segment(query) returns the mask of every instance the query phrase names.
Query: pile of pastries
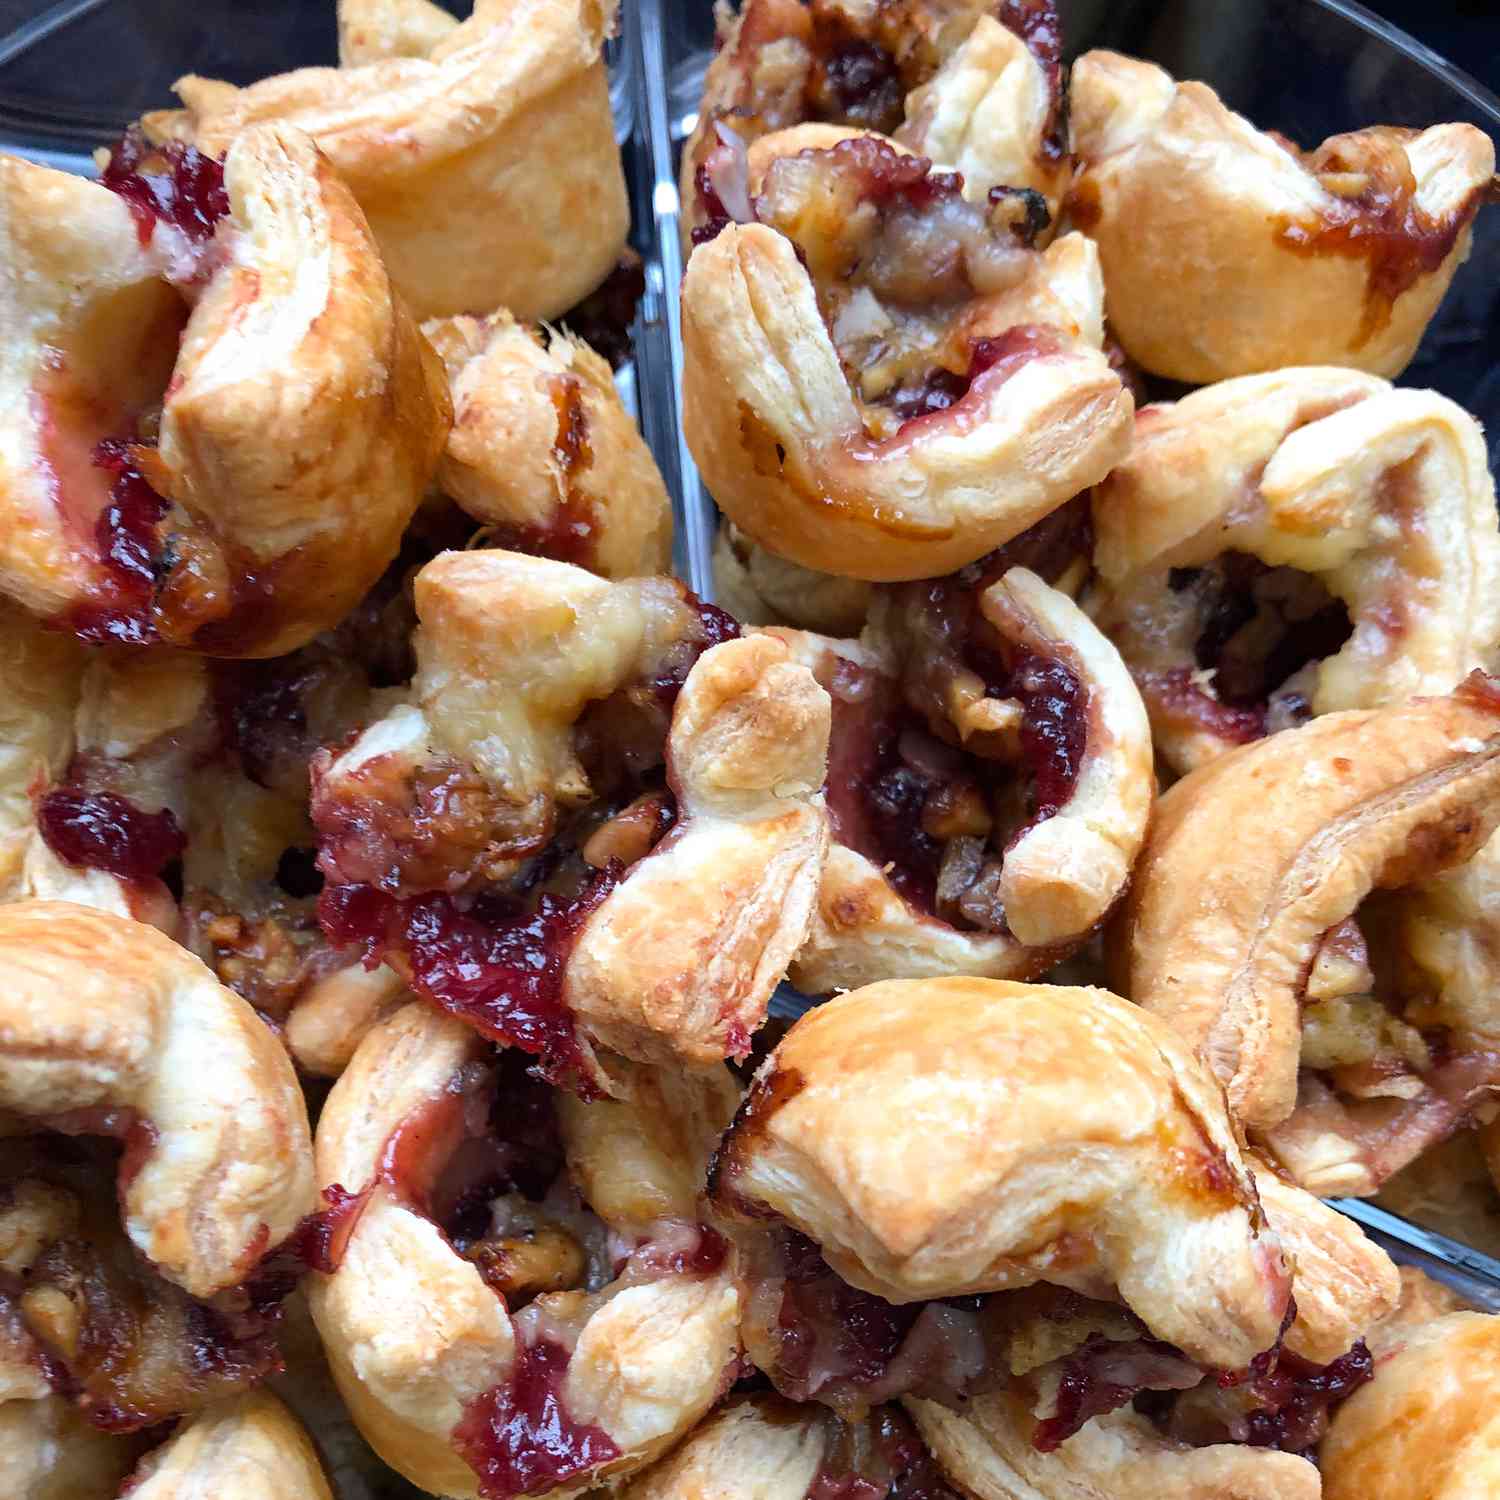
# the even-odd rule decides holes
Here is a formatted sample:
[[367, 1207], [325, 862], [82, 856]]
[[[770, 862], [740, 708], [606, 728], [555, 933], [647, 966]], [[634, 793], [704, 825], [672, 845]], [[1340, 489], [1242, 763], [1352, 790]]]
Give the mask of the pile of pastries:
[[[1148, 63], [1094, 51], [1064, 67], [1054, 0], [749, 0], [727, 11], [682, 164], [684, 436], [720, 508], [716, 605], [670, 576], [670, 497], [614, 383], [640, 283], [603, 59], [613, 0], [478, 0], [462, 22], [426, 0], [339, 0], [340, 61], [241, 86], [190, 76], [80, 178], [0, 155], [0, 1494], [8, 1500], [359, 1500], [613, 1494], [630, 1500], [1458, 1500], [1500, 1489], [1500, 1322], [1389, 1255], [1323, 1198], [1371, 1195], [1485, 1248], [1500, 1230], [1500, 677], [1500, 522], [1479, 424], [1446, 397], [1395, 385], [1449, 287], [1495, 176], [1493, 144], [1470, 125], [1363, 129], [1306, 151]], [[794, 1025], [767, 1018], [783, 979], [815, 1001]]]

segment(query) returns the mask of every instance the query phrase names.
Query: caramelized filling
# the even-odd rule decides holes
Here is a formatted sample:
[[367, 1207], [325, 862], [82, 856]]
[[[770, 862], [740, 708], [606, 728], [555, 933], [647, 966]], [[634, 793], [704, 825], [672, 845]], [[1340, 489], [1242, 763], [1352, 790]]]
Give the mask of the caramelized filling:
[[378, 757], [349, 779], [361, 783], [358, 792], [328, 798], [314, 809], [329, 882], [318, 901], [323, 930], [336, 946], [362, 948], [369, 962], [384, 958], [398, 967], [421, 997], [461, 1018], [491, 1040], [535, 1054], [545, 1077], [585, 1088], [586, 1060], [562, 994], [567, 960], [582, 927], [624, 876], [626, 861], [646, 856], [674, 826], [675, 805], [666, 781], [665, 748], [675, 699], [699, 654], [739, 632], [730, 616], [684, 593], [694, 625], [632, 683], [587, 707], [574, 729], [574, 744], [593, 799], [574, 809], [509, 809], [469, 768], [441, 760], [395, 770]]
[[834, 701], [827, 800], [835, 837], [881, 867], [892, 884], [911, 905], [965, 930], [1008, 931], [997, 889], [1005, 851], [1030, 828], [1056, 814], [1072, 796], [1088, 747], [1089, 694], [1074, 665], [1007, 642], [979, 615], [977, 597], [1012, 565], [1030, 563], [1055, 577], [1087, 552], [1086, 515], [1073, 501], [1070, 514], [1051, 516], [1007, 547], [948, 578], [887, 588], [888, 634], [896, 646], [898, 675], [890, 678], [830, 651], [816, 672]]
[[[821, 1418], [826, 1432], [823, 1460], [803, 1500], [957, 1500], [956, 1492], [951, 1489], [912, 1422], [897, 1405], [881, 1405], [861, 1421], [845, 1421], [828, 1412]], [[762, 1410], [768, 1420], [776, 1420], [776, 1408], [768, 1403]], [[791, 1411], [784, 1420], [805, 1421], [805, 1414]]]

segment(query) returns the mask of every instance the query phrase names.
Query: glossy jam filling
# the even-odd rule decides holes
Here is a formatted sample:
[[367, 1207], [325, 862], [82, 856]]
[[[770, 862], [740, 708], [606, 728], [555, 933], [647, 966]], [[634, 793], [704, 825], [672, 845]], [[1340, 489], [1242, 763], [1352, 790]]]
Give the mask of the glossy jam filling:
[[336, 946], [362, 948], [369, 961], [392, 956], [405, 962], [413, 989], [426, 1000], [455, 1015], [489, 1039], [537, 1055], [543, 1076], [554, 1083], [568, 1080], [585, 1089], [588, 1070], [571, 1013], [561, 999], [567, 959], [583, 925], [619, 882], [618, 870], [608, 867], [591, 875], [571, 900], [543, 895], [532, 909], [510, 901], [480, 901], [463, 911], [454, 898], [440, 894], [397, 900], [368, 885], [328, 886], [319, 899], [319, 914], [325, 933]]
[[[861, 1421], [849, 1422], [828, 1416], [823, 1459], [803, 1500], [957, 1500], [909, 1417], [897, 1405], [881, 1405]], [[805, 1409], [791, 1408], [782, 1420], [793, 1422], [806, 1421]], [[761, 1408], [767, 1420], [777, 1421], [776, 1407], [766, 1402]]]
[[38, 827], [49, 848], [64, 864], [102, 870], [121, 878], [138, 881], [159, 878], [185, 851], [186, 837], [169, 808], [153, 813], [142, 810], [123, 797], [106, 791], [88, 791], [65, 784], [44, 794], [37, 804]]
[[200, 246], [212, 238], [219, 223], [230, 211], [222, 163], [186, 144], [172, 141], [151, 145], [138, 127], [132, 127], [112, 149], [109, 162], [99, 181], [126, 201], [135, 219], [141, 244], [149, 244], [158, 221], [179, 230], [189, 241]]
[[515, 1496], [545, 1492], [571, 1478], [619, 1458], [620, 1450], [602, 1429], [574, 1420], [562, 1395], [571, 1355], [560, 1344], [542, 1341], [519, 1350], [510, 1378], [470, 1402], [452, 1436], [456, 1449], [478, 1476], [480, 1494], [487, 1500], [509, 1500]]
[[1056, 0], [1000, 0], [997, 19], [1024, 42], [1047, 78], [1050, 104], [1041, 142], [1041, 153], [1044, 159], [1054, 163], [1061, 162], [1067, 154], [1067, 101], [1062, 82], [1061, 64], [1063, 30]]
[[905, 431], [910, 422], [946, 410], [967, 395], [980, 375], [988, 371], [995, 372], [985, 386], [992, 391], [1034, 358], [1056, 352], [1061, 346], [1056, 332], [1049, 328], [1032, 325], [1016, 325], [997, 337], [976, 339], [973, 343], [967, 372], [961, 375], [940, 366], [927, 371], [918, 381], [896, 387], [885, 399], [902, 422], [899, 431]]
[[[978, 614], [978, 595], [1012, 565], [1033, 565], [1055, 577], [1087, 555], [1087, 514], [1076, 509], [1043, 522], [999, 552], [949, 578], [891, 587], [901, 677], [895, 680], [834, 654], [818, 671], [834, 702], [827, 798], [835, 837], [885, 870], [888, 879], [910, 904], [963, 929], [1007, 931], [997, 888], [1003, 853], [1030, 828], [1055, 815], [1073, 796], [1088, 747], [1089, 691], [1071, 663], [1005, 642]], [[985, 697], [1018, 704], [1020, 712], [1014, 743], [988, 743], [981, 733], [962, 745], [949, 715], [951, 683], [968, 680]]]
[[627, 248], [604, 282], [560, 319], [561, 324], [582, 339], [618, 371], [633, 355], [632, 327], [645, 289], [644, 263], [636, 252]]

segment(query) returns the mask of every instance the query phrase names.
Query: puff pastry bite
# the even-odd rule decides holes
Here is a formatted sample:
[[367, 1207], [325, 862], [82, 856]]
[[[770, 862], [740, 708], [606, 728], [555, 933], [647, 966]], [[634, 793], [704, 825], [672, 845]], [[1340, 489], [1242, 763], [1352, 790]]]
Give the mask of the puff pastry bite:
[[694, 1425], [734, 1377], [740, 1297], [732, 1255], [723, 1239], [701, 1222], [698, 1198], [708, 1151], [739, 1097], [727, 1069], [658, 1072], [617, 1061], [620, 1098], [584, 1103], [527, 1075], [524, 1053], [495, 1051], [459, 1021], [413, 1004], [369, 1034], [329, 1096], [318, 1130], [318, 1170], [343, 1218], [332, 1239], [329, 1272], [312, 1278], [309, 1296], [336, 1380], [361, 1431], [385, 1461], [425, 1489], [445, 1495], [499, 1500], [618, 1477], [648, 1462]]
[[272, 1495], [290, 1500], [333, 1500], [313, 1443], [291, 1413], [267, 1391], [255, 1390], [199, 1412], [179, 1427], [167, 1441], [144, 1458], [131, 1475], [128, 1492], [136, 1500], [269, 1500]]
[[1381, 1356], [1374, 1380], [1342, 1406], [1319, 1450], [1325, 1500], [1391, 1500], [1417, 1494], [1437, 1500], [1465, 1500], [1490, 1493], [1500, 1481], [1500, 1420], [1495, 1396], [1500, 1387], [1500, 1318], [1458, 1311], [1415, 1328], [1406, 1338]]
[[[0, 952], [8, 979], [0, 1003], [0, 1105], [8, 1127], [0, 1171], [7, 1188], [6, 1227], [12, 1260], [0, 1300], [12, 1347], [104, 1430], [134, 1431], [237, 1393], [280, 1363], [273, 1337], [277, 1307], [301, 1269], [303, 1216], [313, 1208], [313, 1165], [306, 1110], [289, 1059], [247, 1005], [219, 985], [197, 959], [151, 927], [66, 903], [23, 902], [0, 907]], [[111, 1177], [118, 1188], [120, 1215], [114, 1213]]]
[[871, 134], [806, 125], [758, 140], [747, 158], [749, 192], [732, 206], [718, 199], [683, 279], [683, 430], [706, 483], [730, 519], [757, 543], [805, 568], [878, 581], [940, 575], [973, 562], [1104, 476], [1128, 447], [1132, 401], [1102, 352], [1103, 283], [1092, 244], [1075, 234], [1037, 251], [1023, 201], [1001, 197], [983, 206], [964, 201], [961, 180]]
[[1461, 407], [1434, 392], [1396, 389], [1372, 375], [1309, 367], [1232, 380], [1138, 412], [1132, 452], [1092, 493], [1099, 588], [1090, 609], [1130, 665], [1150, 711], [1159, 752], [1171, 770], [1181, 774], [1234, 745], [1332, 710], [1377, 707], [1422, 692], [1446, 692], [1500, 646], [1500, 529], [1482, 429]]
[[1149, 727], [1138, 695], [1116, 653], [1065, 594], [1001, 555], [952, 578], [879, 590], [867, 631], [858, 643], [776, 630], [827, 688], [834, 704], [827, 797], [833, 838], [810, 931], [790, 971], [794, 983], [811, 994], [896, 977], [966, 973], [1004, 978], [1034, 978], [1084, 943], [1119, 898], [1146, 833], [1154, 791]]
[[337, 943], [359, 942], [388, 957], [424, 999], [463, 1017], [491, 1038], [540, 1054], [546, 1075], [588, 1091], [609, 1087], [594, 1050], [605, 1047], [642, 1060], [706, 1063], [744, 1052], [789, 958], [804, 938], [828, 839], [823, 797], [829, 698], [779, 641], [738, 638], [734, 621], [665, 577], [610, 583], [565, 564], [499, 551], [442, 554], [416, 576], [418, 670], [409, 697], [335, 756], [323, 753], [313, 763], [313, 817], [320, 836], [325, 928]]
[[957, 1500], [910, 1421], [894, 1403], [873, 1409], [865, 1418], [847, 1421], [817, 1404], [795, 1404], [770, 1394], [731, 1399], [713, 1412], [666, 1457], [622, 1487], [622, 1500], [805, 1500], [826, 1495], [877, 1495], [895, 1500]]
[[248, 127], [265, 122], [293, 126], [311, 136], [348, 184], [370, 224], [394, 283], [419, 318], [507, 308], [519, 319], [552, 318], [564, 312], [606, 278], [624, 246], [630, 217], [601, 48], [617, 17], [611, 0], [479, 0], [461, 24], [405, 0], [340, 4], [342, 67], [301, 69], [244, 87], [189, 75], [175, 84], [186, 109], [149, 114], [143, 123], [153, 138], [187, 140], [217, 156]]
[[763, 1066], [714, 1160], [709, 1195], [743, 1249], [752, 1286], [741, 1328], [748, 1354], [786, 1397], [822, 1402], [849, 1416], [900, 1394], [957, 1406], [987, 1391], [1006, 1390], [1032, 1410], [1031, 1441], [1044, 1452], [1141, 1389], [1191, 1390], [1209, 1370], [1242, 1370], [1277, 1344], [1291, 1313], [1291, 1269], [1265, 1217], [1217, 1087], [1173, 1034], [1152, 1016], [1103, 991], [957, 978], [879, 983], [833, 999], [797, 1021]]
[[895, 134], [910, 149], [963, 174], [969, 194], [981, 200], [993, 189], [1030, 191], [1037, 210], [1053, 216], [1070, 167], [1060, 62], [1061, 26], [1053, 0], [964, 0], [938, 7], [870, 6], [845, 0], [747, 0], [736, 13], [723, 8], [695, 128], [684, 149], [680, 172], [684, 239], [703, 226], [704, 186], [734, 196], [737, 173], [719, 149], [728, 136], [746, 145], [765, 134], [810, 122]]
[[1233, 752], [1184, 778], [1162, 798], [1113, 937], [1121, 988], [1195, 1046], [1226, 1088], [1231, 1109], [1304, 1187], [1325, 1194], [1372, 1192], [1390, 1175], [1480, 1112], [1500, 1081], [1500, 1051], [1412, 981], [1399, 947], [1399, 923], [1382, 904], [1411, 884], [1473, 857], [1500, 818], [1500, 692], [1478, 672], [1451, 694], [1376, 710], [1336, 713]]
[[392, 290], [362, 213], [325, 158], [296, 130], [264, 125], [240, 133], [221, 164], [177, 143], [155, 151], [131, 134], [116, 149], [99, 183], [0, 157], [0, 310], [13, 342], [0, 379], [0, 506], [7, 521], [0, 587], [35, 613], [99, 642], [167, 643], [226, 657], [290, 651], [344, 616], [392, 559], [434, 467], [450, 420], [440, 367]]
[[577, 564], [611, 579], [667, 572], [671, 559], [671, 502], [652, 456], [619, 399], [608, 364], [583, 342], [563, 332], [520, 324], [503, 311], [482, 319], [466, 316], [429, 321], [423, 331], [445, 361], [456, 415], [436, 480], [443, 491], [486, 528], [486, 542]]
[[1071, 127], [1078, 170], [1066, 217], [1096, 239], [1108, 284], [1111, 327], [1130, 357], [1151, 373], [1198, 384], [1293, 365], [1341, 365], [1394, 377], [1406, 366], [1469, 248], [1473, 219], [1495, 171], [1494, 146], [1484, 133], [1467, 124], [1442, 124], [1420, 132], [1383, 126], [1331, 137], [1307, 153], [1281, 135], [1260, 132], [1201, 83], [1178, 83], [1153, 64], [1097, 50], [1077, 59], [1070, 72]]

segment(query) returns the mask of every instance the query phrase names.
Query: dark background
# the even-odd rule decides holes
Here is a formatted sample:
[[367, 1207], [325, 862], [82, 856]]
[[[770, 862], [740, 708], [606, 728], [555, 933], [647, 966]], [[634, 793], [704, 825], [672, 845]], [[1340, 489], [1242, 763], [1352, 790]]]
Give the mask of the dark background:
[[1364, 0], [1366, 7], [1394, 23], [1500, 94], [1500, 0]]

